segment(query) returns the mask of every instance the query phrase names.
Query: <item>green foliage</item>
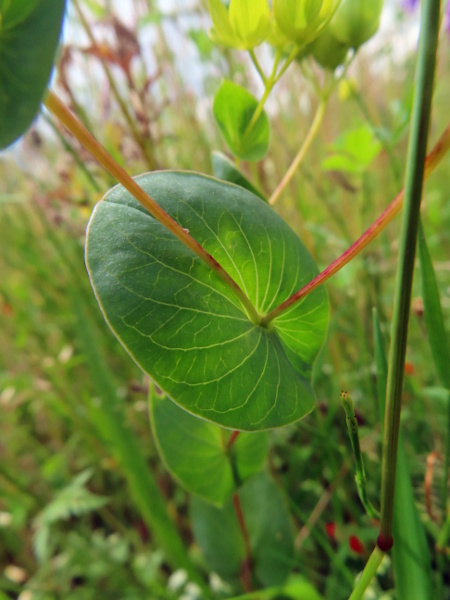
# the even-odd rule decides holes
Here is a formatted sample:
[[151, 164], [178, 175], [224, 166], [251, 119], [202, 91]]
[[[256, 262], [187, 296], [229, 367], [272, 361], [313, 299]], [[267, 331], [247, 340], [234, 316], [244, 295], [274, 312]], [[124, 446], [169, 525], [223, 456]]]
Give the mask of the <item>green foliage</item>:
[[69, 485], [56, 494], [52, 501], [36, 516], [35, 525], [36, 530], [33, 542], [34, 550], [38, 561], [43, 562], [49, 559], [52, 551], [51, 543], [51, 527], [60, 521], [66, 521], [73, 517], [78, 517], [97, 510], [105, 505], [109, 499], [91, 493], [85, 486], [92, 475], [92, 470], [86, 470], [78, 475], [71, 481]]
[[432, 354], [437, 373], [443, 386], [450, 390], [450, 355], [448, 338], [447, 338], [439, 291], [437, 284], [432, 261], [428, 248], [422, 225], [421, 224], [419, 234], [419, 253], [421, 272], [422, 290], [422, 294], [424, 305], [424, 315]]
[[328, 170], [339, 171], [345, 173], [364, 173], [372, 162], [380, 152], [382, 148], [381, 144], [376, 138], [372, 130], [365, 125], [356, 129], [348, 131], [340, 135], [328, 148], [334, 152], [323, 160], [321, 165], [324, 170]]
[[[260, 473], [247, 481], [238, 492], [250, 543], [252, 572], [258, 585], [268, 587], [282, 584], [291, 570], [293, 558], [293, 534], [289, 515], [280, 492], [277, 487], [265, 473]], [[202, 550], [210, 568], [228, 581], [238, 581], [241, 573], [242, 565], [247, 558], [245, 545], [233, 505], [233, 499], [229, 499], [222, 508], [218, 508], [194, 496], [191, 505], [191, 516], [195, 538]]]
[[11, 144], [27, 130], [38, 112], [51, 72], [65, 8], [65, 0], [0, 0], [0, 124], [0, 150]]
[[214, 98], [213, 113], [221, 133], [231, 151], [239, 158], [244, 160], [255, 161], [261, 160], [266, 155], [268, 150], [270, 133], [268, 118], [263, 110], [252, 125], [254, 115], [258, 105], [257, 100], [246, 90], [233, 82], [225, 80], [220, 87]]
[[222, 505], [238, 487], [246, 479], [260, 470], [266, 457], [268, 446], [268, 432], [241, 433], [229, 448], [231, 432], [193, 416], [179, 407], [169, 399], [153, 390], [150, 397], [152, 428], [161, 458], [174, 477], [189, 491], [212, 503]]
[[[318, 290], [282, 314], [267, 328], [254, 325], [230, 288], [209, 268], [152, 217], [122, 187], [115, 187], [96, 208], [88, 229], [86, 259], [95, 293], [110, 327], [133, 358], [173, 400], [195, 415], [224, 426], [244, 430], [258, 430], [281, 426], [299, 419], [313, 409], [314, 397], [310, 382], [313, 363], [322, 345], [327, 328], [328, 306], [325, 291]], [[192, 173], [165, 172], [140, 176], [138, 183], [212, 255], [243, 289], [260, 315], [264, 315], [308, 282], [317, 272], [311, 257], [292, 230], [264, 203], [242, 188]]]
[[[62, 148], [43, 134], [23, 141], [26, 178], [6, 155], [0, 166], [0, 504], [0, 598], [95, 600], [100, 597], [125, 600], [223, 598], [254, 600], [346, 600], [376, 538], [376, 527], [361, 510], [352, 476], [344, 423], [337, 409], [337, 390], [344, 386], [354, 397], [369, 480], [368, 493], [375, 501], [380, 479], [379, 430], [373, 377], [370, 308], [376, 303], [386, 324], [390, 319], [397, 225], [393, 223], [363, 256], [338, 274], [328, 288], [332, 312], [329, 341], [314, 364], [313, 379], [320, 409], [288, 427], [269, 433], [240, 433], [228, 449], [231, 432], [193, 416], [162, 396], [153, 403], [153, 437], [149, 430], [146, 409], [147, 380], [103, 326], [82, 262], [81, 245], [86, 218], [100, 191], [112, 183], [69, 137]], [[78, 1], [89, 23], [105, 31], [105, 44], [92, 44], [80, 59], [77, 44], [66, 48], [64, 66], [55, 84], [81, 115], [88, 113], [96, 134], [131, 173], [144, 171], [139, 141], [149, 146], [161, 167], [210, 171], [210, 144], [217, 145], [212, 115], [199, 113], [196, 92], [186, 88], [176, 49], [165, 35], [179, 27], [181, 52], [194, 41], [201, 54], [204, 93], [217, 88], [220, 77], [245, 83], [251, 64], [239, 54], [215, 48], [202, 29], [193, 33], [179, 24], [198, 25], [179, 9], [147, 9], [148, 2], [132, 3], [136, 19], [122, 28], [120, 9], [113, 20], [106, 2]], [[306, 265], [305, 279], [271, 292], [274, 306], [318, 272], [293, 233], [261, 199], [280, 182], [310, 123], [299, 109], [299, 98], [315, 105], [314, 85], [337, 83], [338, 73], [319, 74], [304, 60], [300, 68], [312, 78], [313, 86], [295, 85], [301, 75], [295, 62], [274, 96], [280, 110], [271, 112], [272, 140], [267, 156], [268, 133], [255, 140], [253, 126], [278, 76], [300, 48], [287, 40], [272, 18], [273, 70], [266, 70], [268, 53], [258, 49], [249, 55], [265, 86], [260, 102], [244, 100], [250, 108], [244, 118], [239, 93], [231, 92], [221, 114], [227, 134], [238, 149], [260, 152], [264, 159], [242, 169], [222, 154], [213, 154], [213, 173], [231, 186], [201, 176], [181, 174], [178, 192], [159, 174], [148, 189], [228, 270], [260, 309], [254, 274], [279, 282], [280, 271]], [[351, 94], [345, 103], [331, 97], [328, 115], [307, 158], [276, 206], [277, 212], [306, 243], [321, 269], [337, 257], [399, 190], [404, 153], [403, 139], [408, 120], [413, 56], [403, 59], [387, 41], [383, 53], [383, 94], [379, 95], [379, 79], [368, 79], [371, 55], [357, 55]], [[429, 181], [424, 216], [431, 250], [439, 271], [436, 279], [426, 246], [420, 248], [423, 285], [424, 318], [412, 313], [402, 419], [405, 443], [400, 443], [396, 507], [395, 586], [388, 562], [369, 593], [380, 599], [446, 597], [445, 559], [435, 552], [439, 529], [426, 514], [445, 515], [447, 470], [436, 461], [433, 486], [425, 507], [422, 492], [427, 454], [445, 448], [448, 393], [436, 383], [435, 369], [447, 388], [448, 341], [445, 337], [448, 278], [446, 238], [450, 217], [446, 202], [449, 169], [442, 169]], [[108, 253], [112, 273], [108, 309], [116, 319], [124, 282], [131, 294], [167, 286], [166, 307], [147, 311], [145, 304], [125, 316], [127, 326], [163, 317], [158, 343], [181, 341], [226, 335], [226, 324], [212, 332], [201, 329], [209, 320], [180, 323], [178, 310], [215, 302], [221, 312], [228, 307], [257, 333], [231, 290], [210, 273], [213, 292], [184, 284], [190, 264], [197, 274], [200, 264], [187, 253], [116, 187], [101, 208], [106, 221], [97, 251]], [[268, 3], [257, 3], [263, 12], [259, 24], [244, 17], [251, 3], [234, 0], [229, 10], [220, 2], [231, 32], [231, 47], [250, 47], [262, 40]], [[109, 93], [102, 96], [102, 111], [91, 110], [101, 81], [97, 77], [99, 61], [110, 67], [136, 132]], [[266, 362], [270, 371], [278, 354], [286, 354], [291, 369], [283, 375], [284, 390], [298, 385], [297, 351], [289, 352], [287, 333]], [[146, 248], [175, 268], [182, 262], [181, 273], [144, 265], [130, 230], [136, 225]], [[164, 58], [164, 79], [148, 71], [142, 50], [148, 35], [154, 36], [154, 54]], [[303, 6], [313, 27], [296, 41], [329, 31], [315, 20], [320, 3], [281, 3], [286, 10]], [[173, 359], [158, 352], [134, 329], [149, 367]], [[21, 14], [31, 14], [40, 0], [0, 2], [0, 10]], [[231, 495], [238, 490], [252, 547], [248, 554]], [[435, 119], [446, 118], [447, 79], [443, 76], [437, 88]], [[221, 509], [196, 497], [191, 501], [197, 543], [193, 539], [188, 495], [183, 488], [226, 505]], [[322, 63], [333, 71], [344, 50], [323, 48]], [[304, 411], [313, 405], [310, 384], [313, 356], [299, 366], [307, 369]], [[241, 376], [228, 399], [254, 376], [255, 364], [239, 366]], [[192, 199], [201, 187], [204, 224], [191, 217]], [[73, 473], [84, 473], [88, 466], [93, 473], [91, 482], [71, 491]], [[225, 353], [204, 348], [205, 362], [219, 369]], [[337, 139], [330, 162], [325, 175], [319, 165], [330, 139]], [[269, 266], [265, 230], [276, 248], [278, 265]], [[261, 339], [281, 340], [278, 319]], [[229, 223], [241, 219], [251, 245]], [[449, 69], [445, 42], [439, 64], [442, 73]], [[209, 225], [215, 233], [225, 229], [219, 243], [205, 233]], [[310, 321], [306, 305], [299, 305], [300, 323]], [[139, 265], [135, 273], [122, 271], [123, 261]], [[66, 68], [72, 58], [87, 68], [83, 70]], [[23, 582], [9, 577], [9, 567], [16, 567]], [[385, 383], [378, 376], [378, 396], [384, 399]], [[271, 479], [259, 471], [266, 456]], [[348, 543], [355, 536], [362, 548], [356, 553]], [[320, 348], [326, 323], [312, 345]], [[158, 456], [157, 449], [174, 477], [172, 482]], [[123, 69], [131, 48], [132, 69]], [[279, 242], [291, 244], [281, 258]], [[35, 40], [27, 52], [39, 56]], [[292, 524], [298, 535], [292, 552]], [[252, 576], [252, 592], [243, 576]], [[377, 156], [377, 173], [369, 168]], [[218, 582], [214, 568], [227, 580]], [[304, 342], [302, 330], [292, 334]], [[226, 115], [238, 105], [237, 116]]]
[[219, 179], [235, 184], [249, 191], [258, 196], [263, 200], [266, 201], [266, 200], [260, 191], [256, 189], [253, 185], [242, 173], [228, 157], [222, 153], [217, 151], [212, 151], [212, 164], [214, 176]]

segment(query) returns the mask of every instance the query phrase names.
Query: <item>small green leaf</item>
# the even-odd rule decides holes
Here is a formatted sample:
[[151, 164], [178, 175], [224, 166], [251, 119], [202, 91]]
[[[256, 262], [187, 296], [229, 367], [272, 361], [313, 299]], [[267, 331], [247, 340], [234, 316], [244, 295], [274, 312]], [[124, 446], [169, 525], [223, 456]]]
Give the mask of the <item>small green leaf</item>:
[[214, 176], [219, 179], [232, 183], [234, 183], [258, 196], [267, 203], [267, 201], [262, 194], [242, 173], [226, 155], [217, 151], [212, 151], [212, 163]]
[[421, 271], [422, 287], [422, 294], [424, 305], [424, 316], [434, 363], [441, 383], [450, 391], [450, 354], [448, 340], [446, 333], [439, 292], [437, 284], [432, 261], [426, 241], [422, 224], [420, 224], [419, 231], [419, 254]]
[[164, 395], [153, 390], [150, 395], [150, 410], [153, 433], [160, 455], [169, 471], [189, 491], [219, 506], [237, 489], [237, 481], [242, 482], [262, 468], [268, 448], [268, 432], [250, 433], [241, 433], [228, 451], [227, 447], [231, 432], [192, 415], [179, 407]]
[[222, 134], [230, 150], [239, 158], [244, 160], [255, 161], [261, 160], [266, 154], [268, 150], [270, 133], [267, 115], [264, 111], [260, 114], [253, 126], [249, 129], [252, 118], [258, 105], [258, 101], [246, 90], [233, 82], [225, 80], [220, 87], [215, 97], [213, 107], [213, 113]]
[[319, 594], [315, 588], [303, 575], [293, 574], [289, 578], [286, 584], [283, 588], [283, 594], [286, 594], [291, 600], [323, 600], [323, 597]]
[[44, 94], [51, 72], [65, 8], [65, 0], [0, 0], [0, 149], [7, 147], [23, 134], [28, 129], [39, 110], [41, 100]]
[[380, 152], [382, 148], [381, 144], [376, 138], [372, 130], [367, 126], [363, 126], [358, 128], [344, 133], [337, 138], [334, 143], [329, 146], [330, 151], [331, 150], [336, 152], [323, 160], [321, 165], [324, 170], [333, 170], [352, 173], [363, 173]]
[[[261, 473], [248, 480], [238, 492], [251, 548], [252, 560], [252, 572], [259, 585], [266, 587], [282, 585], [291, 570], [294, 550], [292, 525], [282, 497], [277, 487], [265, 473]], [[245, 548], [242, 534], [231, 499], [220, 509], [194, 496], [191, 505], [191, 513], [194, 536], [212, 570], [225, 580], [232, 582], [238, 582], [245, 555]]]
[[[86, 260], [94, 290], [107, 322], [124, 347], [143, 370], [179, 405], [194, 414], [225, 427], [242, 430], [260, 430], [284, 425], [298, 420], [314, 407], [314, 399], [311, 384], [312, 365], [324, 341], [328, 319], [328, 303], [324, 288], [319, 288], [276, 318], [268, 328], [254, 325], [230, 287], [211, 269], [158, 222], [122, 186], [116, 186], [95, 209], [87, 231]], [[318, 272], [313, 260], [293, 231], [269, 206], [243, 188], [193, 173], [167, 172], [149, 173], [136, 179], [141, 186], [220, 263], [246, 294], [259, 314], [265, 315], [312, 279]]]

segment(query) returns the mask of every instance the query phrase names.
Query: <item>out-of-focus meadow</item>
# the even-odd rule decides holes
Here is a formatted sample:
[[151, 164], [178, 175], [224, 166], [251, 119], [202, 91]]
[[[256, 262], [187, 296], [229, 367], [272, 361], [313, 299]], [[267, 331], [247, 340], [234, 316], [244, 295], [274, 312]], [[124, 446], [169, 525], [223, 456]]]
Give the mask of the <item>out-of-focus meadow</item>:
[[[171, 572], [129, 484], [148, 468], [154, 474], [195, 564], [207, 574], [208, 568], [191, 537], [188, 495], [171, 479], [158, 458], [148, 422], [146, 379], [110, 333], [98, 310], [85, 269], [83, 255], [84, 232], [92, 207], [115, 182], [47, 113], [13, 150], [0, 156], [0, 597], [24, 600], [195, 598], [196, 591]], [[210, 19], [201, 3], [128, 2], [126, 11], [119, 3], [85, 0], [70, 5], [63, 45], [52, 85], [131, 175], [158, 168], [183, 169], [211, 173], [211, 150], [227, 151], [211, 115], [212, 98], [224, 75], [259, 94], [257, 78], [244, 54], [216, 47], [206, 34]], [[375, 541], [376, 524], [362, 513], [354, 484], [353, 460], [339, 397], [342, 388], [351, 391], [359, 419], [370, 497], [376, 498], [380, 477], [380, 434], [374, 373], [372, 309], [376, 307], [387, 342], [392, 308], [399, 221], [398, 217], [362, 254], [326, 284], [332, 309], [328, 340], [315, 366], [314, 379], [318, 409], [295, 425], [272, 432], [268, 468], [283, 488], [296, 530], [295, 569], [313, 583], [325, 599], [346, 598]], [[305, 242], [321, 270], [344, 251], [377, 217], [402, 187], [416, 51], [417, 14], [404, 12], [398, 4], [390, 2], [380, 31], [361, 51], [329, 103], [325, 120], [308, 156], [275, 208]], [[441, 574], [434, 548], [443, 513], [448, 396], [437, 380], [423, 320], [420, 280], [416, 277], [406, 364], [402, 424], [416, 500], [426, 529], [440, 597], [449, 598], [450, 583]], [[247, 176], [268, 196], [286, 171], [307, 130], [317, 101], [299, 66], [294, 64], [273, 92], [267, 108], [272, 126], [269, 155], [257, 164], [242, 163]], [[425, 185], [423, 222], [434, 264], [447, 326], [450, 302], [450, 160], [447, 156]], [[448, 123], [450, 88], [450, 38], [441, 33], [430, 142], [435, 141]], [[373, 587], [373, 598], [393, 598], [391, 575], [380, 576]], [[228, 594], [216, 583], [218, 599]]]

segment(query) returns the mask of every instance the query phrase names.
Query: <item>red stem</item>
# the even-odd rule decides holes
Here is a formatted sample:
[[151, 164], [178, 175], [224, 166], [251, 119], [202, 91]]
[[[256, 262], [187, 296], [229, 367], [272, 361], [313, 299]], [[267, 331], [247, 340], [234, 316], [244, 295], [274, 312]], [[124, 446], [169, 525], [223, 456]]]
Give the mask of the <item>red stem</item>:
[[252, 577], [252, 557], [250, 541], [239, 496], [236, 491], [233, 495], [233, 503], [236, 515], [242, 534], [244, 542], [246, 555], [242, 564], [241, 571], [242, 582], [245, 591], [249, 593], [252, 589], [251, 581]]
[[[367, 246], [392, 220], [401, 209], [403, 204], [404, 190], [401, 190], [390, 204], [375, 222], [339, 257], [333, 262], [323, 271], [307, 284], [261, 319], [261, 325], [265, 326], [285, 311], [291, 306], [299, 301], [327, 280], [344, 266]], [[449, 125], [426, 158], [424, 177], [427, 178], [433, 171], [443, 157], [450, 148], [450, 125]]]
[[229, 450], [232, 446], [236, 440], [240, 433], [240, 431], [234, 430], [231, 434], [227, 444], [227, 450]]

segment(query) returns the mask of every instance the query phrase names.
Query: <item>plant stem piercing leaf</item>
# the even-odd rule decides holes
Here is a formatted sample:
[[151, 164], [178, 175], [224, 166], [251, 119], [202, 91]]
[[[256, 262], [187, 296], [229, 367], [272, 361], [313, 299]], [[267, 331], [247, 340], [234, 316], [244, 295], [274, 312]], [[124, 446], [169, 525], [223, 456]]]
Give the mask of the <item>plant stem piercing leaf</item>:
[[[189, 412], [220, 425], [238, 430], [259, 430], [282, 426], [299, 419], [313, 409], [314, 397], [310, 382], [313, 363], [324, 341], [328, 319], [328, 301], [324, 290], [319, 288], [276, 318], [265, 328], [252, 323], [233, 290], [209, 267], [154, 218], [121, 186], [115, 186], [95, 208], [88, 227], [86, 261], [95, 293], [109, 326], [138, 365], [177, 403]], [[313, 260], [294, 232], [269, 206], [243, 188], [194, 173], [165, 171], [147, 174], [136, 178], [139, 184], [218, 261], [245, 293], [260, 315], [265, 315], [318, 274]]]

